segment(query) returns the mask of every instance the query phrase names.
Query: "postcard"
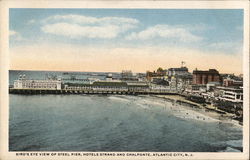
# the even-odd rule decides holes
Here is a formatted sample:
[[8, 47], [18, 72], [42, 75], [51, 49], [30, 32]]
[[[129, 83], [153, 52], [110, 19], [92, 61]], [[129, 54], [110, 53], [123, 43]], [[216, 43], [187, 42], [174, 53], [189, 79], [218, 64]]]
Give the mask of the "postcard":
[[136, 159], [234, 159], [245, 160], [249, 158], [249, 1], [105, 1], [58, 1], [54, 2], [44, 1], [1, 1], [1, 143], [1, 160], [16, 159]]

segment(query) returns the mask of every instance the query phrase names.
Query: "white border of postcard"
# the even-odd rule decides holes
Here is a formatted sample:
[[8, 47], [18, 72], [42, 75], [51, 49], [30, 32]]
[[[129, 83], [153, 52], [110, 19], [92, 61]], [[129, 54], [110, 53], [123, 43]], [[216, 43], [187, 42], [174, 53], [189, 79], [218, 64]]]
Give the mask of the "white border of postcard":
[[[180, 1], [38, 1], [29, 1], [21, 0], [17, 1], [13, 0], [8, 1], [0, 1], [1, 31], [0, 37], [1, 39], [1, 57], [0, 55], [1, 73], [0, 75], [1, 79], [0, 94], [1, 110], [0, 114], [1, 114], [1, 154], [0, 159], [6, 160], [7, 159], [19, 160], [26, 159], [34, 160], [35, 159], [61, 159], [59, 160], [68, 159], [86, 159], [90, 160], [95, 159], [229, 159], [235, 160], [248, 159], [249, 157], [249, 2], [247, 1]], [[226, 153], [202, 152], [194, 152], [190, 153], [182, 152], [156, 152], [166, 154], [169, 156], [126, 156], [127, 153], [149, 153], [147, 152], [117, 152], [120, 153], [124, 153], [125, 156], [104, 156], [95, 156], [95, 153], [116, 153], [114, 152], [84, 152], [90, 154], [90, 156], [79, 157], [77, 156], [67, 156], [62, 154], [78, 153], [77, 152], [8, 152], [8, 118], [9, 112], [8, 101], [8, 75], [9, 65], [8, 42], [9, 28], [8, 15], [9, 8], [138, 8], [171, 9], [216, 9], [244, 9], [244, 51], [243, 55], [244, 93], [244, 111], [243, 126], [244, 130], [243, 135], [243, 152], [239, 153], [225, 152]], [[16, 156], [16, 153], [29, 153], [29, 155], [23, 156]], [[61, 153], [61, 156], [58, 155]]]

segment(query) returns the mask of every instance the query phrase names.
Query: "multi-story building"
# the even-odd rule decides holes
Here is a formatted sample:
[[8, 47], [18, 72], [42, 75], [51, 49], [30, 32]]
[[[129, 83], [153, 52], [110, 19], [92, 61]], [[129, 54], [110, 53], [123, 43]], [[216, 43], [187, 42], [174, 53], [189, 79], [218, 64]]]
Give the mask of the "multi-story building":
[[185, 75], [189, 73], [188, 70], [188, 68], [186, 67], [181, 67], [179, 68], [170, 68], [167, 70], [167, 74], [169, 77], [179, 75]]
[[146, 79], [149, 81], [151, 81], [156, 78], [158, 79], [161, 78], [159, 79], [164, 78], [165, 74], [164, 72], [154, 72], [156, 71], [152, 72], [148, 71], [146, 73]]
[[121, 79], [128, 80], [132, 79], [133, 78], [133, 74], [131, 70], [123, 70], [121, 74]]
[[227, 79], [223, 79], [223, 86], [228, 87], [229, 86], [233, 86], [233, 81], [234, 83], [233, 79], [225, 78]]
[[230, 78], [227, 78], [223, 79], [223, 86], [227, 87], [234, 86], [243, 86], [243, 81], [239, 80], [237, 80]]
[[24, 75], [20, 75], [18, 80], [15, 80], [14, 83], [14, 88], [17, 89], [61, 89], [62, 83], [60, 79], [55, 79], [57, 80], [52, 79], [40, 80], [34, 80], [26, 79], [26, 76]]
[[199, 94], [203, 93], [207, 91], [206, 89], [206, 85], [200, 84], [198, 85], [189, 85], [185, 88], [185, 92], [191, 94]]
[[217, 93], [218, 98], [221, 100], [233, 102], [242, 103], [243, 101], [243, 87], [218, 87], [220, 86], [216, 87]]
[[204, 85], [210, 82], [220, 82], [220, 76], [219, 72], [215, 69], [210, 69], [207, 71], [197, 70], [197, 69], [193, 71], [193, 84], [204, 84]]

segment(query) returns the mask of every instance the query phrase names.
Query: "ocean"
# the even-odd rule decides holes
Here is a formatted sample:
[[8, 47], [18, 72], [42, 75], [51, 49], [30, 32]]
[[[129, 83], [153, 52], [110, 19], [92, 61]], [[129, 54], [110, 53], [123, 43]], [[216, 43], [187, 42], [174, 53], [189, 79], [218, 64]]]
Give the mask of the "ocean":
[[[19, 95], [9, 94], [9, 151], [103, 151], [166, 152], [242, 152], [242, 126], [238, 125], [227, 119], [221, 119], [219, 113], [215, 116], [210, 116], [203, 110], [171, 103], [161, 98], [150, 96], [107, 95]], [[12, 84], [13, 80], [17, 78], [20, 72], [34, 79], [44, 76], [45, 72], [10, 71], [9, 83]], [[52, 72], [58, 75], [65, 75], [61, 72]]]

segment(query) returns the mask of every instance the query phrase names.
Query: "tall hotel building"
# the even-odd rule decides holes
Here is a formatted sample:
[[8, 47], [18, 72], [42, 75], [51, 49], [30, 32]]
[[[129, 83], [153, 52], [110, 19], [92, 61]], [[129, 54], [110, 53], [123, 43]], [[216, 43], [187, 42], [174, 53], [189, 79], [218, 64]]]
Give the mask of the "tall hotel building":
[[193, 71], [193, 84], [202, 84], [204, 85], [210, 82], [220, 82], [220, 76], [219, 72], [215, 69], [210, 69], [207, 71], [197, 70], [197, 69]]

